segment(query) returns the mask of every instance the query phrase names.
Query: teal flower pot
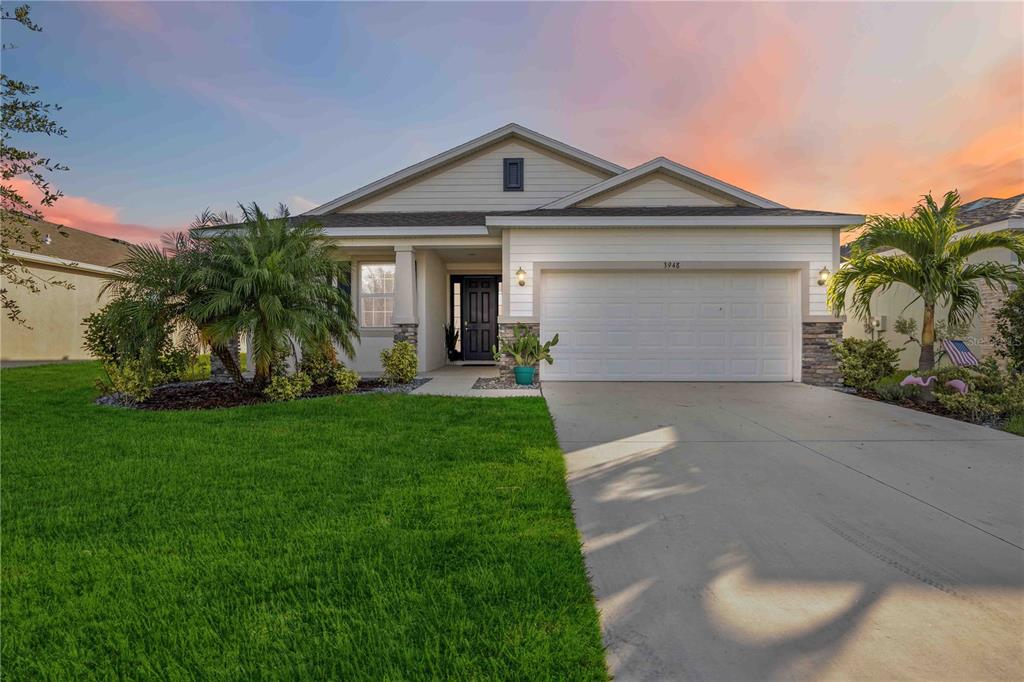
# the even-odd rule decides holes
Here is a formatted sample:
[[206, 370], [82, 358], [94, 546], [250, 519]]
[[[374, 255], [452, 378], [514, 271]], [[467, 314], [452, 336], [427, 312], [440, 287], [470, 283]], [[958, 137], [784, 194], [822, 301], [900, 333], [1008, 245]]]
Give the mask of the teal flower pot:
[[522, 367], [518, 366], [513, 368], [514, 369], [515, 381], [517, 385], [530, 385], [533, 383], [535, 368], [533, 367]]

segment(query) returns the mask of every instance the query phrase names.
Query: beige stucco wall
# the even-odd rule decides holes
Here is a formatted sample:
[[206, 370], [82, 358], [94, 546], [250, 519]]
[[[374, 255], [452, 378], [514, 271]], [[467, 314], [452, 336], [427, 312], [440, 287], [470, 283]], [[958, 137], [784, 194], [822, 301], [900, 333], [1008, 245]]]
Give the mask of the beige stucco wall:
[[[894, 327], [898, 316], [917, 320], [919, 332], [923, 313], [923, 303], [914, 300], [917, 294], [906, 285], [894, 285], [886, 294], [876, 294], [872, 303], [873, 314], [877, 317], [884, 316], [886, 329], [880, 334], [895, 348], [907, 348], [901, 355], [901, 369], [912, 369], [918, 366], [920, 348], [916, 343], [904, 344], [908, 337], [895, 332]], [[967, 337], [963, 339], [975, 354], [980, 358], [991, 353], [992, 317], [1003, 297], [999, 292], [990, 290], [982, 283], [980, 287], [982, 291], [983, 305], [974, 319]], [[995, 261], [1008, 264], [1015, 263], [1013, 253], [1002, 249], [994, 249], [976, 254], [968, 258], [968, 262], [975, 263], [989, 261]], [[864, 322], [849, 315], [844, 327], [844, 336], [859, 338], [870, 338], [864, 329]], [[936, 312], [936, 320], [945, 321], [946, 308], [940, 306]]]
[[21, 307], [24, 319], [31, 328], [13, 323], [4, 316], [0, 322], [0, 358], [6, 361], [37, 360], [88, 359], [89, 355], [82, 347], [83, 336], [81, 322], [87, 315], [100, 309], [106, 303], [106, 298], [98, 298], [104, 281], [100, 275], [69, 269], [34, 264], [28, 269], [42, 279], [64, 280], [74, 285], [73, 291], [51, 285], [34, 294], [21, 287], [9, 286], [5, 278], [2, 285], [10, 291]]

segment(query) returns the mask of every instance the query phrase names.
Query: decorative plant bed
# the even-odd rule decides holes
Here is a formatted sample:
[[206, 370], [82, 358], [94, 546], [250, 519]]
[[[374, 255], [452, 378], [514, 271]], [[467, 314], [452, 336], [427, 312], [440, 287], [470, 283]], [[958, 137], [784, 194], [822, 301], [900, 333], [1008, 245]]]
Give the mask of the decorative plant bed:
[[[243, 406], [270, 402], [263, 394], [241, 388], [232, 382], [218, 381], [199, 381], [167, 384], [155, 388], [152, 396], [143, 402], [134, 404], [124, 402], [118, 393], [96, 399], [97, 404], [147, 410], [200, 410]], [[428, 382], [430, 378], [418, 378], [406, 384], [389, 385], [378, 379], [361, 379], [357, 388], [349, 395], [371, 393], [408, 393]], [[298, 399], [343, 395], [333, 386], [314, 386], [311, 390]]]
[[516, 383], [514, 377], [480, 377], [473, 384], [472, 389], [481, 390], [496, 390], [519, 389], [539, 389], [540, 385], [535, 374], [534, 382], [532, 384], [522, 385]]

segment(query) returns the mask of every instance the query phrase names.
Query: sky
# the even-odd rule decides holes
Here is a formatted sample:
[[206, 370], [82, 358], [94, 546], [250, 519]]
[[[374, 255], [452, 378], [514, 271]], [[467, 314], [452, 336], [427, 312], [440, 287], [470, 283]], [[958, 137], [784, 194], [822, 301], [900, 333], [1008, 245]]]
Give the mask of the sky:
[[4, 73], [40, 86], [40, 98], [63, 105], [57, 119], [69, 130], [67, 139], [17, 140], [71, 167], [51, 179], [66, 195], [44, 214], [52, 221], [138, 243], [185, 226], [206, 207], [220, 211], [254, 201], [269, 207], [284, 201], [296, 214], [512, 121], [629, 168], [661, 155], [791, 207], [861, 213], [908, 212], [921, 194], [957, 188], [965, 199], [1024, 193], [1024, 3], [703, 4], [303, 3], [34, 3], [31, 12], [42, 34], [5, 24]]

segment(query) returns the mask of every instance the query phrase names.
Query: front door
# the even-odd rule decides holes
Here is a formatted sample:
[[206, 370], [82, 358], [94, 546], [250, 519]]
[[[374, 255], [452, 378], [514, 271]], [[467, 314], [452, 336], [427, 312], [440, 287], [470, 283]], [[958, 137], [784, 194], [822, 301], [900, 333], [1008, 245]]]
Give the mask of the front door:
[[462, 327], [462, 360], [472, 361], [493, 360], [491, 347], [496, 344], [497, 330], [497, 292], [498, 282], [496, 276], [463, 276], [461, 285]]

